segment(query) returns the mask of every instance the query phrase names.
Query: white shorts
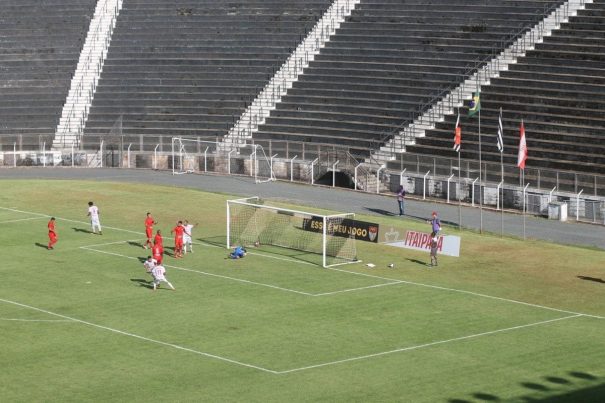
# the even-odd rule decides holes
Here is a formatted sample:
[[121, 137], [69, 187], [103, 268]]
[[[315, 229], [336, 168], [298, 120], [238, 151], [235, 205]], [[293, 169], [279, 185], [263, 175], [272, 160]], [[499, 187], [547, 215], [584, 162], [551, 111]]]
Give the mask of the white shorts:
[[168, 282], [166, 278], [164, 277], [160, 278], [154, 277], [153, 283], [157, 285], [158, 285], [162, 282]]
[[94, 226], [99, 227], [101, 226], [100, 221], [97, 217], [96, 219], [91, 219], [91, 224], [94, 228]]
[[191, 244], [192, 242], [192, 238], [189, 236], [184, 235], [183, 238], [183, 243], [186, 244]]

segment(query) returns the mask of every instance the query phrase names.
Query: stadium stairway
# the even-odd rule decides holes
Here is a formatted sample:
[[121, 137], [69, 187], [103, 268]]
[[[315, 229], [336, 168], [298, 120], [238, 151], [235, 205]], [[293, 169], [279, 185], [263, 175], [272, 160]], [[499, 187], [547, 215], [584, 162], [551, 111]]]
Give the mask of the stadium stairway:
[[[169, 149], [172, 136], [214, 139], [225, 135], [233, 124], [330, 4], [329, 0], [252, 0], [236, 3], [227, 0], [185, 1], [179, 3], [143, 0], [125, 0], [115, 29], [105, 65], [98, 85], [84, 132], [83, 142], [86, 147], [98, 147], [100, 140], [132, 143], [143, 150], [153, 150], [159, 144], [161, 149]], [[122, 121], [119, 134], [114, 129], [116, 121]]]
[[503, 49], [505, 43], [513, 37], [522, 33], [521, 26], [533, 26], [543, 18], [545, 11], [563, 2], [553, 1], [491, 1], [473, 2], [437, 0], [431, 2], [383, 0], [363, 0], [355, 9], [287, 93], [254, 135], [254, 142], [260, 144], [272, 143], [272, 152], [283, 153], [278, 146], [280, 141], [300, 142], [309, 145], [318, 144], [348, 147], [351, 154], [360, 159], [369, 155], [370, 150], [379, 148], [404, 124], [412, 122], [435, 96], [463, 81], [469, 76], [478, 60]]
[[92, 0], [7, 0], [2, 2], [2, 11], [0, 21], [0, 150], [12, 151], [15, 143], [17, 149], [29, 150], [40, 149], [44, 143], [50, 148], [59, 116], [69, 89], [69, 86], [96, 2]]
[[[503, 111], [502, 118], [504, 129], [504, 163], [515, 167], [518, 152], [520, 121], [524, 121], [528, 151], [527, 167], [541, 169], [605, 175], [605, 77], [602, 73], [605, 68], [605, 0], [595, 0], [561, 26], [536, 47], [481, 89], [481, 157], [484, 162], [500, 163], [500, 154], [496, 146], [496, 137], [500, 107]], [[422, 155], [455, 158], [456, 154], [452, 149], [456, 115], [449, 115], [423, 138], [418, 138], [415, 145], [406, 146], [407, 151]], [[468, 107], [461, 108], [462, 145], [461, 159], [477, 161], [479, 157], [479, 135], [477, 118], [467, 118]], [[400, 169], [401, 165], [396, 161], [389, 164], [392, 169]]]

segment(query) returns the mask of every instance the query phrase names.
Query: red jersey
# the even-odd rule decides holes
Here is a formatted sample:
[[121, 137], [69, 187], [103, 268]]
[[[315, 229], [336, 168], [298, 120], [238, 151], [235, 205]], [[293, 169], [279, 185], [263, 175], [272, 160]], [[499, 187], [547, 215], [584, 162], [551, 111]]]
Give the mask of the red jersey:
[[176, 233], [175, 234], [175, 238], [182, 238], [185, 229], [183, 226], [179, 225], [174, 228], [173, 228], [172, 232]]
[[153, 245], [152, 252], [153, 257], [160, 265], [163, 259], [163, 249], [161, 245], [159, 244]]
[[154, 221], [152, 217], [147, 217], [145, 220], [145, 227], [149, 229], [152, 229], [154, 224]]
[[48, 223], [48, 228], [49, 232], [55, 233], [55, 222], [54, 220], [50, 220]]
[[160, 234], [156, 234], [154, 240], [154, 244], [158, 245], [162, 245], [163, 243], [163, 239], [161, 235]]

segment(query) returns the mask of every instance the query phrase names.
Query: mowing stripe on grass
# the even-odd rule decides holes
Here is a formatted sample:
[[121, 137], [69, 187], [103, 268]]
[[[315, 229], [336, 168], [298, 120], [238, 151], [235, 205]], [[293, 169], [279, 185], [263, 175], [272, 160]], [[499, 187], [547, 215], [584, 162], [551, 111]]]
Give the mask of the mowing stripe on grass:
[[17, 219], [2, 221], [0, 221], [0, 224], [12, 223], [17, 222], [33, 220], [37, 220], [47, 218], [45, 217], [30, 217], [28, 218]]
[[245, 363], [217, 355], [195, 350], [174, 344], [153, 339], [101, 325], [60, 314], [39, 308], [17, 302], [3, 299], [0, 299], [0, 302], [14, 305], [43, 313], [89, 326], [100, 329], [106, 330], [111, 332], [157, 344], [196, 354], [245, 367], [254, 369], [269, 373], [275, 374], [278, 372], [250, 364]]
[[550, 307], [511, 299], [500, 297], [464, 290], [428, 284], [396, 279], [362, 273], [354, 272], [346, 270], [333, 268], [325, 268], [331, 270], [360, 275], [361, 276], [371, 277], [388, 281], [430, 288], [435, 289], [466, 294], [486, 298], [507, 302], [524, 305], [557, 312], [583, 316], [598, 319], [605, 319], [605, 317], [597, 315], [582, 313]]
[[[447, 291], [454, 292], [463, 293], [480, 297], [492, 299], [524, 305], [542, 309], [571, 314], [576, 314], [597, 319], [605, 319], [605, 317], [603, 316], [581, 313], [534, 304], [526, 302], [483, 294], [470, 291], [451, 288], [415, 282], [395, 279], [379, 276], [339, 269], [331, 267], [325, 269], [362, 276], [380, 279], [390, 282], [397, 282]], [[0, 209], [16, 212], [39, 215], [45, 217], [51, 217], [50, 215], [26, 211], [0, 206]], [[141, 232], [105, 226], [106, 228], [143, 235]], [[61, 220], [85, 224], [89, 224], [90, 223], [57, 217], [56, 218]], [[262, 256], [271, 257], [267, 255]]]
[[[186, 268], [172, 265], [165, 264], [164, 266], [178, 270], [196, 273], [198, 274], [225, 279], [233, 281], [245, 283], [259, 286], [271, 288], [283, 291], [309, 296], [313, 296], [313, 294], [307, 293], [302, 291], [294, 290], [272, 285], [268, 284], [251, 281], [217, 274], [205, 272], [193, 269]], [[91, 248], [89, 247], [83, 246], [79, 248], [82, 249], [104, 254], [125, 258], [136, 260], [138, 260], [138, 258], [133, 257], [113, 252], [104, 251]]]
[[329, 366], [356, 361], [382, 356], [402, 352], [415, 350], [453, 342], [471, 339], [525, 328], [532, 327], [584, 316], [581, 314], [577, 314], [559, 318], [522, 325], [501, 329], [469, 335], [445, 340], [438, 341], [412, 346], [376, 353], [329, 362], [303, 367], [280, 371], [277, 371], [278, 374], [285, 374]]
[[29, 319], [9, 318], [0, 318], [0, 321], [8, 321], [29, 322], [62, 322], [64, 323], [66, 322], [77, 323], [73, 321], [66, 319], [54, 319], [50, 320], [38, 319]]

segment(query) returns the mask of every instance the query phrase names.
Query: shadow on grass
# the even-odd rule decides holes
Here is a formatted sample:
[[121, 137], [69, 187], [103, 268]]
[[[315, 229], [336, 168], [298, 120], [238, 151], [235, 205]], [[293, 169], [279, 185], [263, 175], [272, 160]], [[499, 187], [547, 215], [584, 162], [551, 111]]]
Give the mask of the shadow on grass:
[[[262, 255], [276, 259], [298, 261], [315, 264], [319, 264], [321, 258], [321, 254], [317, 254], [310, 252], [282, 247], [269, 245], [261, 245], [258, 247], [248, 245], [245, 245], [249, 255]], [[214, 236], [216, 237], [198, 238], [196, 240], [210, 245], [226, 249], [226, 236]]]
[[407, 258], [406, 260], [410, 261], [410, 262], [418, 264], [423, 266], [427, 266], [427, 262], [418, 260], [418, 259]]
[[139, 286], [144, 287], [149, 289], [153, 289], [153, 287], [150, 280], [141, 279], [135, 278], [136, 279], [131, 279], [129, 280], [135, 283], [138, 283]]
[[84, 233], [93, 234], [93, 232], [89, 230], [81, 228], [73, 227], [71, 228], [76, 232], [80, 232]]
[[578, 278], [582, 280], [591, 281], [599, 283], [605, 284], [605, 280], [601, 279], [602, 278], [597, 278], [586, 276], [579, 275]]
[[48, 246], [46, 244], [42, 244], [42, 243], [37, 242], [36, 241], [35, 246], [46, 249], [48, 250]]
[[132, 241], [128, 241], [127, 244], [131, 246], [140, 247], [138, 248], [143, 248], [144, 246], [142, 242]]
[[[520, 382], [519, 384], [530, 391], [529, 395], [521, 396], [513, 401], [569, 403], [585, 402], [587, 403], [596, 402], [603, 403], [605, 394], [605, 382], [595, 383], [601, 379], [589, 373], [574, 371], [567, 372], [569, 379], [558, 376], [546, 376], [539, 382]], [[501, 398], [495, 395], [482, 392], [471, 393], [472, 398], [454, 398], [446, 400], [450, 403], [469, 403], [478, 400], [482, 401], [502, 401]], [[581, 382], [586, 383], [579, 388], [577, 384]]]

